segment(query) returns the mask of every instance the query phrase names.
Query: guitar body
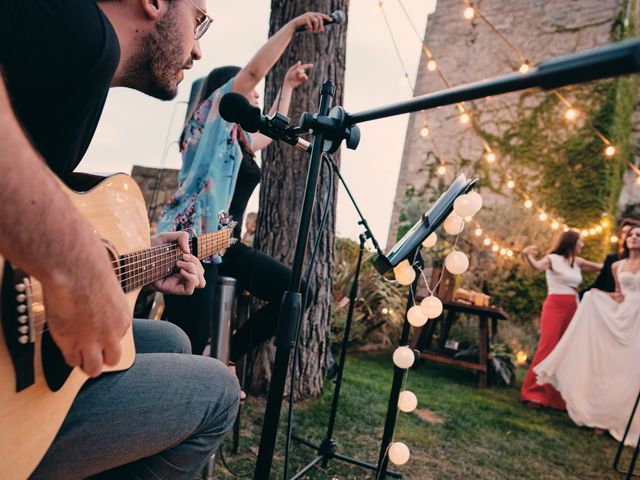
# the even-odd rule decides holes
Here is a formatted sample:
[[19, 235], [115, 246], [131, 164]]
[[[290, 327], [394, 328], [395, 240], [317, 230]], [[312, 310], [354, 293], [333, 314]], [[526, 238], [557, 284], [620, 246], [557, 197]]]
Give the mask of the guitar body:
[[[0, 306], [1, 310], [0, 347], [0, 476], [7, 480], [25, 479], [32, 473], [53, 441], [78, 392], [88, 377], [79, 368], [69, 369], [62, 360], [45, 331], [46, 317], [42, 288], [37, 280], [12, 268], [0, 257], [1, 287]], [[96, 234], [104, 240], [106, 247], [116, 259], [123, 254], [149, 248], [149, 227], [144, 200], [136, 183], [128, 175], [118, 174], [105, 179], [89, 191], [77, 193], [63, 186], [77, 208], [95, 229]], [[107, 367], [104, 371], [114, 371], [128, 369], [134, 362], [135, 352], [131, 327], [121, 341], [122, 356], [118, 365]], [[139, 289], [127, 293], [132, 313]], [[52, 370], [64, 372], [61, 378], [50, 374]], [[96, 295], [100, 295], [100, 286], [96, 286]]]

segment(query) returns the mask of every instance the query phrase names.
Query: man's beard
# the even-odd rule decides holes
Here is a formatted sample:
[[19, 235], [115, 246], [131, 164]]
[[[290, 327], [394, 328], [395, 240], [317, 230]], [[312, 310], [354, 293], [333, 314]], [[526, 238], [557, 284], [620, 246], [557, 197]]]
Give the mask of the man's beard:
[[177, 94], [177, 76], [184, 66], [183, 48], [180, 43], [174, 36], [177, 31], [175, 19], [173, 14], [170, 10], [158, 23], [155, 30], [142, 38], [138, 52], [127, 65], [124, 72], [124, 85], [135, 89], [161, 100], [172, 100]]

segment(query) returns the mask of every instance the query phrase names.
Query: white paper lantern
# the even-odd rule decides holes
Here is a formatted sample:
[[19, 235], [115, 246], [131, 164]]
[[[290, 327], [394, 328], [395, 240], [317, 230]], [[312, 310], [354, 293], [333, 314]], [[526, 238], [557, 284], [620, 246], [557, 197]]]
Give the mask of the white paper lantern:
[[474, 215], [482, 208], [483, 204], [483, 201], [481, 196], [478, 192], [474, 191], [472, 191], [468, 193], [467, 192], [466, 196], [469, 200], [473, 209], [473, 213], [470, 215]]
[[395, 349], [393, 356], [393, 361], [395, 365], [399, 368], [403, 369], [407, 369], [411, 367], [415, 361], [415, 357], [414, 353], [412, 349], [406, 346], [402, 346]]
[[407, 260], [402, 260], [394, 269], [394, 274], [397, 281], [402, 285], [411, 285], [416, 277], [416, 273]]
[[421, 327], [427, 322], [428, 318], [423, 312], [420, 306], [413, 305], [408, 311], [407, 314], [407, 318], [410, 324], [415, 327]]
[[402, 442], [394, 442], [390, 445], [388, 454], [389, 456], [389, 460], [396, 465], [403, 465], [408, 462], [410, 456], [410, 452], [408, 447]]
[[437, 242], [437, 233], [433, 232], [422, 242], [422, 246], [426, 248], [430, 248], [434, 246]]
[[422, 313], [431, 319], [436, 318], [442, 313], [443, 309], [443, 305], [440, 299], [432, 295], [424, 298], [422, 301], [420, 306]]
[[416, 396], [412, 391], [405, 390], [400, 393], [398, 401], [398, 407], [402, 412], [409, 413], [415, 410], [417, 406], [418, 401]]
[[470, 217], [476, 213], [475, 206], [471, 197], [467, 194], [463, 194], [455, 199], [454, 204], [454, 211], [458, 216], [463, 217]]
[[453, 213], [448, 216], [443, 225], [446, 232], [451, 235], [457, 235], [463, 231], [464, 225], [464, 219], [455, 213]]
[[462, 252], [458, 251], [454, 251], [449, 253], [445, 259], [445, 266], [448, 271], [455, 275], [458, 275], [464, 273], [468, 269], [469, 265], [469, 260], [467, 256]]

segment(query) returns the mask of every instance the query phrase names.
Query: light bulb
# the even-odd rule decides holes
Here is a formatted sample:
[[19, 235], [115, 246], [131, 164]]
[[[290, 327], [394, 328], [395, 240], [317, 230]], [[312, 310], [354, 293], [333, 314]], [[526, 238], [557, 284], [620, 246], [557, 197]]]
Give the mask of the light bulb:
[[576, 118], [577, 114], [577, 112], [572, 108], [570, 108], [566, 111], [565, 116], [567, 120], [573, 120]]
[[408, 311], [407, 314], [407, 318], [410, 324], [415, 327], [420, 327], [427, 323], [428, 318], [422, 311], [420, 306], [413, 305]]
[[438, 175], [443, 176], [446, 172], [446, 167], [443, 165], [442, 165], [438, 167], [437, 172]]
[[581, 232], [581, 236], [583, 237], [587, 237], [588, 235], [588, 231], [586, 230], [582, 230]]
[[398, 402], [398, 407], [402, 412], [409, 413], [413, 411], [417, 406], [417, 398], [415, 394], [410, 391], [406, 390], [401, 392], [400, 391]]
[[496, 244], [495, 243], [492, 247], [492, 251], [497, 252], [498, 252], [500, 247]]
[[470, 118], [469, 114], [465, 113], [463, 113], [460, 117], [460, 119], [461, 123], [465, 124], [469, 123], [470, 119]]
[[598, 224], [595, 228], [598, 233], [601, 233], [603, 231], [603, 227], [599, 225]]
[[513, 257], [514, 253], [512, 250], [507, 250], [507, 256], [509, 257]]
[[430, 132], [428, 127], [424, 126], [421, 130], [420, 133], [422, 137], [426, 137], [428, 136]]
[[393, 361], [395, 365], [399, 368], [403, 369], [407, 369], [411, 367], [415, 361], [415, 357], [414, 353], [412, 349], [406, 346], [400, 346], [394, 351], [393, 356]]
[[481, 228], [476, 228], [474, 232], [476, 236], [481, 236], [483, 232]]
[[468, 269], [469, 265], [469, 260], [467, 256], [462, 252], [458, 251], [454, 251], [449, 253], [445, 259], [445, 266], [448, 271], [455, 275], [458, 275], [463, 273]]
[[559, 227], [559, 223], [557, 221], [553, 221], [555, 222], [552, 222], [551, 227], [553, 230], [557, 230]]
[[589, 230], [589, 234], [593, 236], [594, 235], [596, 234], [596, 229], [594, 228], [590, 228]]
[[407, 260], [402, 260], [394, 269], [394, 273], [395, 277], [399, 284], [404, 285], [410, 285], [415, 280], [416, 276], [415, 270], [411, 266]]
[[430, 248], [434, 246], [437, 242], [437, 236], [436, 232], [432, 232], [422, 243], [423, 248]]
[[568, 232], [570, 229], [566, 226], [564, 227], [563, 228], [563, 232]]
[[513, 180], [509, 180], [507, 183], [507, 188], [512, 189], [515, 187], [515, 182]]
[[616, 150], [614, 146], [610, 145], [608, 146], [607, 146], [605, 150], [605, 154], [608, 156], [613, 156], [616, 152]]
[[640, 174], [638, 177], [637, 175], [636, 182], [638, 184], [640, 184]]
[[520, 73], [526, 74], [529, 70], [530, 68], [529, 64], [525, 62], [519, 68]]
[[456, 198], [454, 202], [454, 211], [458, 216], [463, 217], [470, 217], [475, 213], [474, 208], [472, 201], [467, 194], [463, 194]]
[[420, 306], [421, 311], [427, 318], [431, 319], [436, 318], [440, 316], [443, 310], [443, 305], [440, 299], [439, 299], [433, 295], [424, 298], [421, 303]]
[[386, 307], [382, 309], [382, 313], [386, 315], [387, 314], [389, 313], [388, 307], [387, 309]]
[[545, 212], [541, 212], [539, 216], [539, 220], [542, 221], [546, 221], [548, 217], [548, 216]]
[[472, 204], [475, 210], [473, 214], [474, 215], [481, 209], [483, 205], [483, 201], [482, 196], [476, 191], [474, 190], [466, 194], [471, 201]]
[[461, 233], [464, 227], [464, 219], [455, 213], [451, 213], [444, 222], [443, 226], [446, 232], [451, 235], [457, 235]]
[[486, 158], [489, 163], [493, 163], [496, 159], [496, 155], [492, 152], [488, 152], [486, 156]]
[[429, 60], [427, 64], [427, 69], [430, 71], [435, 71], [437, 67], [437, 65], [435, 61], [433, 60]]
[[507, 249], [505, 248], [501, 248], [499, 253], [502, 255], [506, 255], [507, 253]]
[[526, 200], [524, 203], [525, 208], [529, 208], [528, 209], [532, 207], [532, 205], [533, 205], [531, 200]]
[[610, 242], [613, 243], [619, 242], [618, 241], [618, 237], [616, 235], [612, 235], [610, 238]]
[[605, 219], [600, 222], [602, 223], [600, 223], [603, 228], [605, 228], [609, 226], [609, 224], [608, 220]]
[[475, 11], [473, 7], [470, 6], [466, 8], [464, 12], [464, 16], [467, 20], [471, 20], [473, 19], [475, 15]]
[[491, 244], [491, 240], [489, 238], [485, 238], [483, 242], [483, 243], [485, 246], [489, 246]]
[[410, 456], [410, 452], [408, 447], [404, 443], [400, 442], [394, 442], [390, 445], [388, 453], [389, 460], [396, 465], [403, 465], [408, 462]]

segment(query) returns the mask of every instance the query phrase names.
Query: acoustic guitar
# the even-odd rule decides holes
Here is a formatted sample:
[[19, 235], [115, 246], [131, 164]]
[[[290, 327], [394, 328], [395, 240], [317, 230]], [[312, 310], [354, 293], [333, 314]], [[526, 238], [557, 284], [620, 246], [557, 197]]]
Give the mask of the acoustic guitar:
[[[0, 382], [0, 478], [10, 480], [27, 478], [34, 470], [50, 446], [79, 390], [88, 377], [81, 369], [67, 366], [60, 352], [52, 340], [47, 328], [42, 286], [37, 280], [0, 257]], [[146, 206], [140, 189], [132, 178], [122, 173], [104, 179], [88, 191], [80, 193], [63, 186], [74, 204], [95, 229], [95, 233], [103, 240], [112, 260], [114, 271], [130, 304], [132, 314], [138, 293], [143, 286], [177, 272], [176, 262], [184, 255], [176, 243], [151, 248]], [[223, 253], [235, 240], [231, 235], [234, 225], [230, 224], [216, 232], [190, 238], [191, 253], [200, 259]], [[128, 369], [134, 363], [135, 353], [132, 332], [130, 327], [121, 341], [122, 357], [117, 365], [104, 367], [104, 371], [118, 371]]]

